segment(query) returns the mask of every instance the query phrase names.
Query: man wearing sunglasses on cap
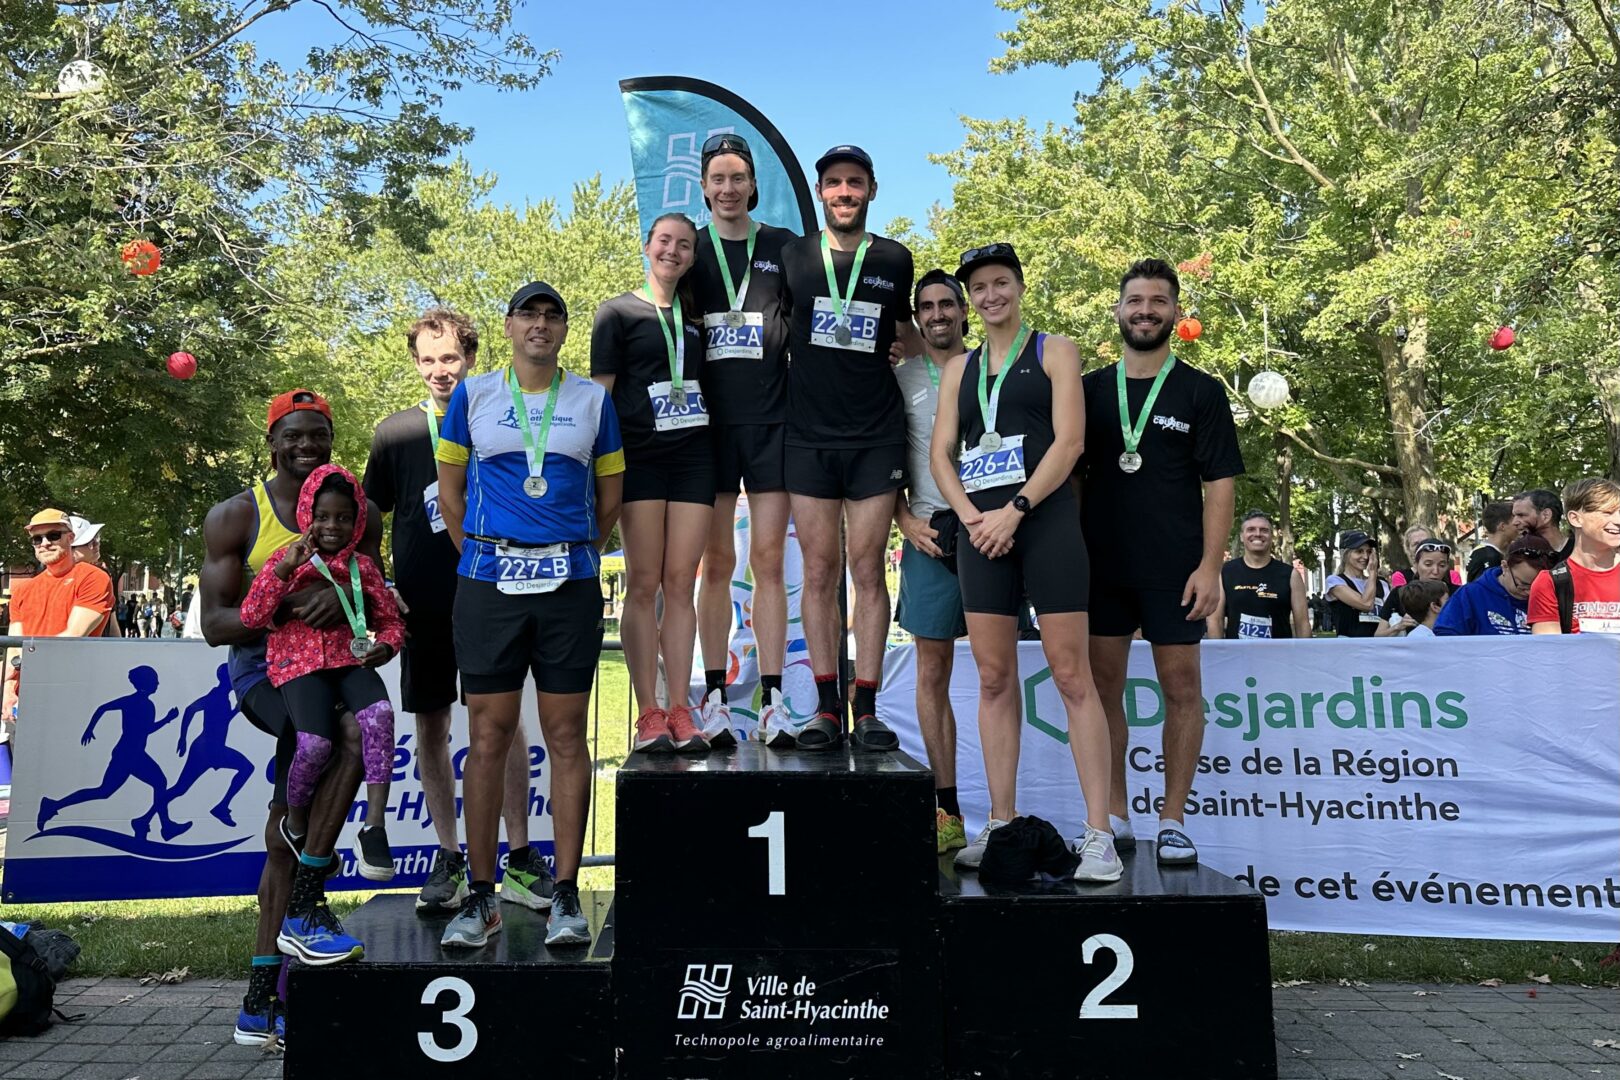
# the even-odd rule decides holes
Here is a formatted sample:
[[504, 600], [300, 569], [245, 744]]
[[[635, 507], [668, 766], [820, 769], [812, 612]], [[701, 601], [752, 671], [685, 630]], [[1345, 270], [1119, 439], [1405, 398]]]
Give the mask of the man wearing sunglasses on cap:
[[1438, 636], [1514, 635], [1531, 633], [1527, 615], [1530, 588], [1541, 571], [1550, 567], [1554, 557], [1550, 545], [1537, 534], [1520, 536], [1507, 545], [1501, 564], [1486, 569], [1479, 578], [1463, 586], [1454, 593], [1435, 622], [1434, 633]]
[[[1451, 581], [1452, 547], [1448, 542], [1431, 538], [1418, 543], [1413, 550], [1412, 582], [1430, 580], [1442, 583], [1446, 587], [1448, 596], [1458, 587]], [[1418, 620], [1406, 613], [1399, 598], [1404, 584], [1392, 590], [1380, 612], [1381, 622], [1373, 636], [1381, 638], [1406, 634], [1418, 625]]]
[[773, 746], [792, 746], [794, 738], [782, 692], [788, 606], [782, 565], [790, 508], [783, 469], [787, 413], [788, 321], [781, 250], [798, 237], [790, 231], [754, 221], [750, 215], [759, 200], [751, 147], [736, 133], [720, 133], [704, 142], [701, 159], [701, 183], [713, 219], [699, 231], [694, 263], [686, 276], [702, 314], [706, 361], [702, 383], [711, 414], [710, 432], [715, 464], [715, 498], [698, 599], [698, 620], [706, 683], [699, 725], [712, 748], [723, 748], [736, 742], [726, 692], [732, 612], [731, 583], [736, 566], [735, 519], [739, 493], [747, 490], [749, 562], [753, 575], [753, 626], [762, 692], [757, 737]]
[[[45, 509], [34, 516], [26, 527], [35, 558], [44, 566], [44, 572], [14, 587], [9, 633], [16, 636], [90, 637], [98, 635], [110, 616], [112, 591], [110, 575], [90, 562], [75, 562], [72, 550], [75, 536], [68, 516], [59, 510]], [[19, 669], [11, 662], [21, 651], [14, 648], [7, 651], [5, 670], [4, 715], [9, 719], [19, 683]]]

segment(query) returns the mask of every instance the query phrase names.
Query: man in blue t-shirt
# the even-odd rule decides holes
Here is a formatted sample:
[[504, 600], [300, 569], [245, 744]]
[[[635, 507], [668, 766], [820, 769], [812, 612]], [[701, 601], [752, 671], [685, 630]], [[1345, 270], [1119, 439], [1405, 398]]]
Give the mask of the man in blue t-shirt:
[[1527, 619], [1528, 599], [1531, 586], [1537, 575], [1552, 564], [1552, 549], [1546, 540], [1535, 534], [1527, 534], [1511, 542], [1500, 566], [1488, 568], [1479, 578], [1457, 589], [1441, 612], [1433, 628], [1437, 636], [1526, 634], [1531, 632]]
[[[470, 892], [441, 939], [446, 946], [481, 946], [502, 927], [493, 892], [504, 761], [519, 726], [522, 689], [531, 672], [536, 686], [540, 724], [550, 766], [556, 881], [550, 892], [547, 945], [588, 944], [590, 937], [576, 888], [591, 784], [591, 762], [586, 742], [587, 706], [603, 637], [599, 552], [619, 512], [624, 468], [623, 446], [614, 405], [601, 385], [561, 370], [558, 356], [567, 336], [568, 314], [561, 294], [544, 282], [532, 282], [511, 297], [504, 327], [513, 349], [511, 366], [469, 378], [455, 388], [442, 423], [438, 448], [440, 512], [460, 555], [452, 621], [456, 655], [469, 713], [470, 745], [463, 785]], [[529, 890], [543, 900], [548, 882], [537, 882]]]

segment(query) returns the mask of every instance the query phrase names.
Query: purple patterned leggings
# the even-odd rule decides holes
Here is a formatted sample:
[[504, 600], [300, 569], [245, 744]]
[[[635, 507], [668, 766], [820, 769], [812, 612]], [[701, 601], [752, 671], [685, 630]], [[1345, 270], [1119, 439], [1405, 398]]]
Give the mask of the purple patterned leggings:
[[293, 679], [280, 688], [297, 734], [297, 747], [288, 773], [287, 798], [290, 806], [308, 806], [319, 777], [331, 757], [340, 711], [352, 711], [360, 728], [365, 783], [388, 783], [394, 746], [394, 713], [380, 676], [372, 668], [346, 667], [319, 671]]

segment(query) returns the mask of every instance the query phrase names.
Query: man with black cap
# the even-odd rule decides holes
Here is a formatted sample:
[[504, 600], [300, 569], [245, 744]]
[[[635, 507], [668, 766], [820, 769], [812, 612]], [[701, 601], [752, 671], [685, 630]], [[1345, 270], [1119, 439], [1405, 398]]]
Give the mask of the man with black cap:
[[843, 630], [836, 603], [841, 583], [840, 534], [847, 535], [847, 567], [854, 584], [855, 675], [853, 743], [859, 750], [897, 749], [898, 738], [874, 713], [889, 613], [884, 558], [895, 493], [906, 480], [906, 426], [902, 398], [888, 359], [892, 344], [900, 337], [908, 356], [923, 351], [911, 322], [912, 254], [896, 241], [866, 232], [869, 206], [877, 190], [871, 159], [862, 148], [846, 144], [833, 147], [817, 161], [817, 195], [824, 207], [825, 228], [819, 235], [794, 240], [783, 248], [783, 271], [791, 306], [785, 475], [804, 563], [803, 620], [818, 697], [818, 711], [798, 733], [798, 747], [813, 750], [833, 748], [841, 741], [843, 708], [838, 681], [839, 638]]
[[1121, 361], [1085, 375], [1086, 447], [1079, 467], [1084, 483], [1082, 514], [1086, 544], [1094, 567], [1090, 656], [1097, 687], [1108, 717], [1113, 754], [1112, 825], [1119, 848], [1135, 844], [1126, 802], [1125, 765], [1128, 735], [1123, 699], [1131, 639], [1136, 630], [1151, 644], [1155, 669], [1165, 700], [1163, 751], [1166, 763], [1164, 804], [1158, 818], [1156, 854], [1160, 863], [1191, 863], [1198, 854], [1183, 825], [1183, 810], [1201, 751], [1204, 723], [1199, 645], [1207, 618], [1221, 601], [1221, 573], [1234, 510], [1234, 477], [1244, 471], [1228, 396], [1220, 381], [1176, 359], [1169, 342], [1180, 314], [1178, 274], [1163, 260], [1147, 259], [1134, 263], [1122, 278], [1115, 313], [1124, 346]]
[[966, 304], [959, 281], [942, 269], [932, 269], [918, 279], [913, 304], [925, 348], [894, 371], [903, 397], [907, 429], [907, 483], [896, 494], [895, 521], [905, 537], [896, 620], [913, 637], [916, 660], [915, 698], [919, 728], [936, 787], [936, 834], [938, 854], [967, 846], [955, 779], [956, 730], [949, 692], [956, 640], [967, 632], [960, 588], [952, 568], [946, 565], [931, 518], [950, 507], [930, 472], [930, 448], [939, 399], [940, 372], [951, 359], [965, 352]]
[[460, 555], [452, 634], [469, 713], [470, 747], [462, 782], [471, 891], [442, 936], [444, 946], [482, 947], [502, 926], [493, 891], [505, 761], [519, 727], [522, 690], [532, 672], [537, 691], [540, 725], [548, 753], [556, 880], [529, 887], [538, 907], [549, 907], [547, 945], [586, 944], [590, 939], [577, 888], [591, 782], [591, 763], [586, 742], [586, 710], [603, 638], [599, 551], [618, 513], [625, 462], [617, 417], [606, 389], [588, 379], [563, 371], [558, 360], [569, 330], [566, 304], [559, 293], [543, 281], [520, 288], [509, 303], [504, 330], [512, 345], [512, 365], [461, 381], [449, 399], [437, 449], [441, 514]]
[[741, 136], [724, 132], [710, 138], [702, 148], [701, 181], [712, 219], [699, 233], [694, 264], [687, 277], [702, 313], [707, 358], [703, 386], [711, 416], [710, 432], [714, 453], [716, 495], [698, 597], [699, 634], [707, 682], [699, 724], [711, 747], [720, 748], [735, 742], [726, 689], [732, 611], [731, 582], [736, 563], [734, 526], [739, 492], [747, 490], [749, 515], [748, 556], [753, 573], [753, 624], [762, 690], [758, 736], [772, 746], [793, 746], [793, 732], [781, 689], [788, 615], [783, 563], [790, 506], [783, 471], [787, 400], [788, 321], [785, 301], [782, 249], [797, 237], [790, 231], [753, 221], [750, 214], [759, 201], [751, 149]]

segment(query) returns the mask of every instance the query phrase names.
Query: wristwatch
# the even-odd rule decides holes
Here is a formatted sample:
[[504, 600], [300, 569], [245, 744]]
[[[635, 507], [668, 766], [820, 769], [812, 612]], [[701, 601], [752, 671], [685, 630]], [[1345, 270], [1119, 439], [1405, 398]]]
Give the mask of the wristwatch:
[[1018, 494], [1013, 497], [1012, 502], [1013, 507], [1020, 512], [1027, 515], [1032, 511], [1032, 505], [1026, 496], [1022, 494]]

